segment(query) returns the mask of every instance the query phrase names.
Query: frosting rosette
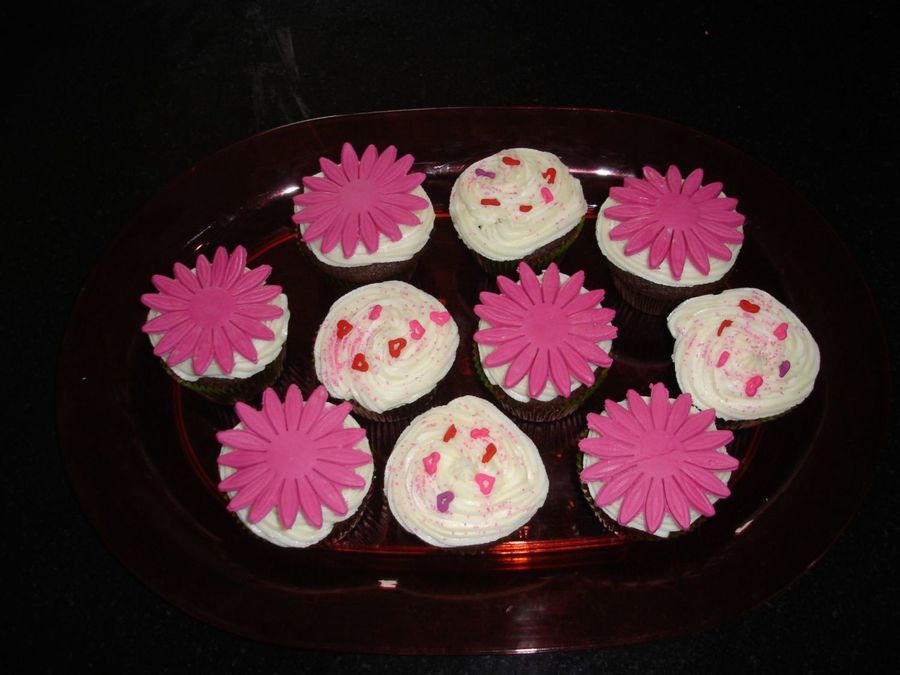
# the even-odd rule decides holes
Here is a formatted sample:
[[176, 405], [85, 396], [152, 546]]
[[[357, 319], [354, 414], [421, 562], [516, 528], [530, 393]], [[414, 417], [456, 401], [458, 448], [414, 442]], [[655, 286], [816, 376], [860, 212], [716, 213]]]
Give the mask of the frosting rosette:
[[141, 302], [151, 309], [141, 331], [148, 333], [155, 355], [160, 356], [175, 375], [188, 382], [194, 382], [201, 378], [243, 379], [259, 373], [280, 354], [287, 336], [289, 316], [286, 297], [279, 286], [264, 283], [271, 272], [270, 265], [261, 265], [253, 269], [246, 268], [247, 250], [239, 245], [230, 255], [224, 247], [218, 247], [211, 262], [203, 255], [198, 256], [194, 270], [175, 262], [173, 278], [155, 274], [151, 279], [158, 292], [141, 295]]
[[616, 311], [601, 306], [605, 293], [602, 289], [588, 290], [583, 287], [585, 273], [579, 270], [570, 277], [560, 272], [554, 262], [538, 277], [526, 262], [518, 265], [519, 281], [515, 282], [503, 275], [496, 278], [500, 293], [482, 292], [473, 312], [480, 318], [479, 329], [474, 335], [482, 368], [487, 379], [518, 402], [549, 401], [558, 397], [568, 398], [574, 389], [594, 386], [597, 367], [608, 368], [613, 364], [609, 352], [618, 330], [611, 323]]
[[794, 313], [765, 291], [751, 288], [739, 288], [687, 300], [674, 309], [668, 318], [668, 329], [675, 339], [673, 358], [677, 381], [682, 391], [691, 393], [696, 405], [701, 408], [714, 408], [719, 418], [730, 421], [760, 420], [782, 414], [807, 398], [813, 389], [820, 365], [819, 349], [811, 334]]
[[316, 375], [333, 397], [354, 401], [363, 408], [374, 413], [381, 413], [412, 403], [432, 391], [447, 373], [454, 362], [459, 341], [458, 329], [449, 312], [437, 299], [405, 282], [387, 281], [361, 287], [344, 295], [333, 304], [319, 329], [314, 346]]
[[535, 445], [513, 422], [487, 401], [473, 396], [465, 396], [430, 410], [415, 418], [399, 437], [385, 467], [385, 490], [391, 512], [403, 528], [429, 544], [440, 547], [472, 546], [491, 542], [511, 534], [530, 520], [546, 499], [549, 483], [545, 468]]
[[253, 533], [278, 545], [288, 547], [306, 547], [326, 538], [337, 524], [350, 518], [359, 509], [370, 488], [374, 470], [373, 459], [365, 432], [349, 414], [351, 406], [347, 402], [336, 406], [328, 403], [325, 389], [320, 386], [304, 401], [298, 387], [291, 384], [282, 402], [272, 388], [266, 390], [262, 397], [262, 408], [257, 410], [243, 403], [236, 403], [235, 410], [240, 422], [234, 429], [218, 432], [217, 439], [222, 445], [218, 461], [221, 480], [219, 489], [229, 494], [229, 507]]
[[379, 154], [374, 145], [368, 145], [360, 157], [348, 142], [342, 146], [340, 165], [324, 157], [319, 160], [321, 173], [303, 178], [304, 192], [294, 196], [295, 212], [292, 219], [299, 229], [301, 238], [320, 262], [337, 267], [351, 267], [408, 260], [425, 246], [433, 228], [435, 214], [429, 198], [421, 186], [426, 174], [419, 172], [408, 173], [415, 159], [408, 153], [398, 159], [396, 147], [390, 146]]
[[684, 178], [675, 165], [669, 167], [664, 176], [648, 165], [643, 168], [643, 179], [626, 177], [623, 186], [613, 187], [598, 213], [596, 232], [599, 247], [606, 258], [619, 269], [664, 286], [687, 286], [705, 284], [718, 281], [730, 270], [742, 245], [745, 217], [736, 211], [737, 200], [722, 194], [722, 182], [713, 182], [702, 186], [703, 170], [695, 169]]
[[516, 148], [503, 151], [474, 163], [465, 169], [455, 182], [450, 195], [449, 212], [459, 236], [470, 249], [491, 261], [504, 261], [520, 259], [542, 247], [563, 237], [580, 223], [587, 210], [587, 203], [580, 183], [558, 157], [548, 152], [525, 148]]
[[666, 538], [672, 532], [689, 529], [697, 517], [714, 515], [714, 502], [731, 494], [727, 484], [732, 471], [738, 467], [738, 461], [726, 453], [725, 446], [733, 440], [731, 431], [715, 429], [715, 410], [700, 411], [693, 407], [690, 394], [682, 394], [673, 400], [663, 383], [651, 384], [649, 397], [641, 397], [634, 389], [627, 392], [626, 399], [618, 403], [607, 399], [603, 413], [587, 415], [588, 434], [578, 445], [584, 455], [581, 479], [586, 485], [595, 506], [621, 525]]

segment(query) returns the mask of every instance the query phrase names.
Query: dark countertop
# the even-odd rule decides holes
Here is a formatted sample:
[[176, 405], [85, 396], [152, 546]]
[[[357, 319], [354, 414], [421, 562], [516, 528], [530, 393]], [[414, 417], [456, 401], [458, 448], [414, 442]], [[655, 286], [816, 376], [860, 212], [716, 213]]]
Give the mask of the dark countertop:
[[[55, 424], [55, 377], [58, 350], [77, 294], [94, 261], [142, 204], [163, 185], [215, 150], [258, 131], [305, 118], [363, 111], [456, 105], [554, 105], [622, 109], [676, 121], [720, 138], [768, 166], [808, 199], [834, 227], [865, 274], [883, 318], [897, 313], [896, 157], [887, 148], [897, 140], [897, 71], [888, 67], [888, 11], [879, 5], [832, 15], [753, 6], [743, 14], [711, 6], [624, 9], [618, 4], [597, 2], [590, 12], [556, 6], [490, 11], [485, 3], [434, 11], [415, 3], [263, 3], [178, 2], [101, 3], [5, 20], [12, 76], [5, 120], [6, 232], [13, 234], [4, 251], [4, 343], [10, 346], [17, 403], [11, 408], [13, 470], [3, 472], [2, 485], [14, 531], [2, 554], [22, 567], [26, 606], [9, 614], [27, 617], [22, 657], [41, 664], [55, 661], [106, 672], [258, 671], [271, 672], [349, 668], [381, 673], [403, 669], [429, 672], [752, 671], [840, 671], [875, 658], [897, 664], [893, 635], [897, 622], [897, 422], [892, 419], [873, 484], [858, 513], [825, 556], [780, 596], [720, 627], [684, 637], [610, 650], [513, 656], [391, 657], [309, 652], [258, 644], [205, 625], [177, 610], [138, 582], [105, 548], [81, 511], [64, 469]], [[896, 355], [897, 337], [885, 320], [889, 346]]]

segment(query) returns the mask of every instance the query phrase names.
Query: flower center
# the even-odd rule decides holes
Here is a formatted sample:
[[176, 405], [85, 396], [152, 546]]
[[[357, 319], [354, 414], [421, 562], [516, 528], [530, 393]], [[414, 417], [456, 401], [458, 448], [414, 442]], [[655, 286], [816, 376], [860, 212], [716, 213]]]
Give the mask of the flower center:
[[344, 211], [349, 213], [358, 214], [367, 211], [378, 196], [378, 187], [376, 183], [367, 179], [357, 179], [351, 181], [341, 188], [338, 198], [338, 201]]
[[649, 458], [660, 457], [669, 454], [678, 449], [680, 445], [673, 435], [666, 431], [662, 430], [652, 430], [644, 433], [637, 444], [637, 446], [642, 448], [643, 454]]
[[189, 311], [192, 320], [202, 327], [209, 328], [215, 328], [224, 324], [231, 316], [236, 303], [231, 293], [219, 287], [207, 287], [194, 294], [190, 302]]
[[671, 229], [677, 231], [691, 230], [698, 220], [699, 210], [689, 197], [681, 194], [667, 194], [659, 197], [655, 212], [661, 222]]
[[272, 439], [266, 457], [269, 467], [279, 476], [286, 478], [299, 478], [310, 472], [316, 454], [309, 452], [310, 439], [305, 432], [295, 431], [281, 431], [279, 435]]
[[560, 344], [569, 333], [569, 324], [566, 314], [554, 304], [542, 303], [533, 306], [524, 322], [524, 331], [532, 343], [539, 347], [551, 347]]

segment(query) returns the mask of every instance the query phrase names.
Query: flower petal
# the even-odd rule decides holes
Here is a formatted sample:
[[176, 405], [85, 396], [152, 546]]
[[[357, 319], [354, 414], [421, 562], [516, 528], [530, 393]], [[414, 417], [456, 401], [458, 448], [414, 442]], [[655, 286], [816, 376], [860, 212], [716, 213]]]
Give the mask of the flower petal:
[[152, 334], [157, 333], [163, 333], [169, 331], [190, 318], [189, 312], [182, 310], [180, 311], [172, 311], [161, 314], [143, 324], [141, 329], [143, 332]]
[[190, 300], [195, 293], [176, 280], [162, 275], [153, 275], [150, 280], [160, 293], [173, 296], [185, 300]]
[[634, 389], [629, 389], [626, 394], [626, 398], [628, 403], [628, 409], [645, 430], [653, 430], [653, 422], [648, 405], [638, 393]]
[[524, 347], [516, 357], [511, 362], [505, 376], [503, 385], [508, 388], [515, 387], [530, 370], [538, 351], [537, 347], [526, 343]]
[[[257, 492], [263, 488], [270, 478], [270, 470], [267, 464], [261, 463], [254, 466], [239, 470], [235, 472], [221, 481], [218, 486], [219, 490], [225, 492], [239, 491], [244, 487], [252, 486], [246, 496], [248, 505]], [[239, 503], [232, 509], [230, 505], [229, 510], [238, 510], [243, 507]]]
[[234, 314], [229, 319], [231, 324], [244, 332], [251, 337], [263, 340], [273, 340], [275, 336], [274, 332], [263, 324], [256, 320], [250, 319]]
[[714, 509], [705, 494], [696, 483], [683, 473], [679, 472], [679, 475], [674, 475], [669, 479], [674, 481], [682, 491], [692, 507], [703, 515], [708, 516], [714, 515]]
[[189, 306], [190, 302], [179, 297], [160, 293], [152, 294], [148, 294], [141, 295], [141, 302], [148, 307], [159, 312], [186, 310]]
[[668, 260], [671, 273], [674, 279], [679, 280], [682, 276], [686, 254], [686, 246], [684, 240], [684, 236], [682, 232], [674, 232], [672, 238]]
[[297, 430], [308, 432], [314, 425], [323, 412], [326, 403], [327, 393], [324, 387], [318, 386], [310, 395], [306, 402], [304, 413], [299, 426]]
[[372, 180], [380, 179], [383, 175], [393, 164], [396, 159], [397, 153], [396, 146], [390, 145], [384, 151], [376, 160], [370, 172], [369, 177]]
[[642, 474], [635, 469], [626, 471], [613, 478], [600, 489], [594, 499], [596, 505], [601, 507], [613, 503], [626, 493], [642, 475]]
[[682, 442], [685, 450], [691, 452], [696, 451], [715, 450], [719, 448], [724, 447], [733, 440], [733, 433], [727, 430], [717, 430], [715, 431], [703, 431], [689, 438]]
[[[265, 452], [237, 450], [220, 455], [217, 460], [217, 463], [222, 466], [226, 466], [238, 469], [248, 468], [260, 464], [265, 461], [266, 457]], [[249, 434], [247, 435], [259, 441], [258, 437]]]
[[727, 497], [730, 493], [728, 487], [712, 473], [704, 469], [687, 464], [681, 466], [681, 472], [693, 480], [703, 489], [707, 492], [720, 497]]
[[198, 256], [196, 263], [196, 276], [202, 288], [208, 288], [211, 284], [211, 266], [205, 255], [202, 254]]
[[333, 484], [314, 472], [306, 476], [309, 482], [315, 491], [320, 501], [334, 513], [339, 516], [347, 515], [348, 509], [347, 505], [341, 493]]
[[278, 503], [278, 517], [282, 527], [287, 530], [293, 527], [296, 521], [299, 503], [299, 497], [295, 479], [286, 479], [281, 488]]
[[212, 264], [212, 270], [211, 281], [213, 286], [221, 286], [224, 278], [228, 263], [229, 257], [227, 251], [223, 246], [219, 246], [215, 252]]
[[284, 479], [278, 480], [273, 478], [258, 495], [251, 507], [247, 517], [248, 522], [255, 524], [268, 515], [276, 506], [284, 483]]
[[320, 167], [323, 174], [331, 181], [341, 187], [345, 186], [348, 182], [347, 176], [339, 165], [326, 158], [322, 157], [320, 160]]
[[655, 533], [658, 529], [662, 521], [665, 510], [665, 496], [663, 487], [661, 481], [657, 479], [653, 479], [650, 484], [647, 494], [644, 512], [645, 516], [645, 525], [648, 532]]
[[365, 211], [359, 215], [359, 228], [360, 236], [368, 253], [374, 253], [379, 248], [379, 233], [369, 212]]
[[318, 529], [322, 526], [323, 520], [320, 501], [313, 487], [310, 483], [306, 475], [296, 481], [299, 498], [299, 507], [305, 521], [310, 525]]
[[318, 418], [307, 428], [307, 432], [313, 440], [315, 440], [334, 431], [343, 427], [344, 421], [352, 409], [352, 405], [348, 402], [343, 403], [325, 408]]
[[[258, 435], [249, 431], [241, 429], [230, 429], [217, 432], [216, 437], [217, 441], [221, 444], [228, 447], [246, 451], [254, 451], [259, 461], [264, 458], [264, 454], [269, 448], [269, 442]], [[219, 463], [222, 464], [222, 459], [236, 453], [228, 453], [221, 456]], [[231, 464], [225, 464], [229, 466], [238, 466]]]
[[567, 344], [564, 343], [558, 346], [559, 353], [564, 360], [568, 370], [574, 378], [586, 386], [590, 387], [594, 384], [596, 377], [593, 370], [589, 367], [588, 362]]
[[226, 374], [230, 374], [233, 370], [235, 362], [233, 349], [227, 333], [221, 328], [216, 328], [211, 331], [211, 343], [212, 353], [221, 371]]
[[676, 522], [682, 530], [686, 530], [691, 526], [690, 509], [688, 501], [684, 493], [679, 486], [677, 482], [670, 478], [668, 479], [663, 479], [664, 492], [667, 509], [672, 515]]
[[668, 419], [670, 405], [668, 391], [662, 383], [656, 383], [651, 386], [650, 405], [650, 411], [654, 429], [661, 430], [665, 430]]
[[283, 408], [284, 412], [286, 431], [295, 431], [298, 427], [304, 408], [303, 398], [298, 386], [292, 383], [288, 388], [285, 395]]
[[625, 494], [618, 515], [617, 522], [622, 525], [628, 525], [640, 512], [645, 506], [652, 480], [649, 476], [641, 475]]
[[262, 398], [262, 411], [272, 427], [278, 435], [287, 430], [286, 420], [281, 401], [275, 391], [271, 388], [267, 388], [263, 393]]
[[269, 442], [277, 436], [275, 429], [273, 429], [266, 416], [261, 412], [242, 402], [235, 403], [235, 412], [245, 428]]
[[366, 481], [354, 471], [338, 464], [322, 462], [317, 462], [313, 470], [327, 480], [337, 485], [353, 488], [361, 488], [365, 486]]
[[690, 416], [676, 432], [676, 438], [680, 441], [684, 442], [707, 429], [714, 421], [715, 417], [715, 409], [709, 408]]
[[505, 296], [527, 311], [531, 311], [533, 307], [533, 302], [522, 288], [511, 280], [504, 276], [498, 276], [497, 281], [498, 287]]
[[537, 398], [546, 386], [549, 375], [549, 359], [548, 350], [544, 349], [538, 349], [530, 369], [528, 377], [529, 392], [530, 398]]
[[623, 252], [627, 256], [633, 255], [645, 249], [650, 246], [656, 237], [659, 231], [663, 229], [663, 223], [656, 222], [645, 227], [635, 234], [628, 242], [625, 247]]
[[733, 471], [738, 468], [739, 462], [728, 454], [714, 451], [704, 451], [692, 452], [685, 457], [685, 461], [701, 469], [705, 469], [711, 471]]
[[529, 265], [524, 261], [519, 263], [517, 270], [520, 277], [520, 285], [522, 289], [528, 297], [532, 305], [536, 305], [542, 303], [542, 296], [541, 283]]
[[674, 194], [680, 194], [682, 187], [682, 176], [680, 170], [674, 165], [670, 165], [667, 170], [666, 177], [666, 181], [669, 191]]
[[180, 263], [175, 263], [173, 269], [176, 279], [184, 286], [189, 289], [192, 293], [196, 293], [200, 291], [201, 287], [194, 273], [184, 265]]
[[690, 197], [698, 190], [702, 183], [703, 175], [703, 169], [697, 168], [690, 173], [685, 180], [681, 190], [682, 195]]
[[556, 296], [556, 303], [558, 307], [564, 307], [579, 295], [584, 282], [585, 275], [583, 271], [579, 270], [563, 283]]
[[661, 228], [654, 239], [650, 249], [648, 262], [650, 268], [655, 269], [659, 267], [668, 254], [672, 243], [673, 231], [668, 228]]
[[567, 399], [571, 392], [571, 380], [568, 368], [565, 361], [557, 349], [548, 350], [551, 381], [558, 394]]
[[230, 289], [233, 295], [238, 296], [263, 283], [271, 272], [271, 265], [263, 264], [243, 274], [240, 279], [236, 281]]
[[700, 239], [691, 231], [687, 231], [683, 233], [687, 249], [687, 258], [695, 268], [703, 275], [708, 275], [710, 270], [709, 258], [704, 245]]
[[[494, 368], [511, 362], [519, 356], [525, 348], [529, 345], [529, 342], [524, 336], [520, 335], [518, 337], [510, 340], [500, 345], [484, 358], [483, 365], [489, 368]], [[491, 329], [494, 330], [503, 330], [501, 329]]]
[[258, 353], [249, 336], [241, 330], [231, 324], [225, 323], [221, 328], [227, 338], [232, 349], [251, 362], [257, 363], [258, 359]]
[[359, 164], [359, 176], [362, 178], [370, 178], [371, 172], [374, 166], [378, 156], [377, 150], [374, 144], [369, 144], [365, 149], [361, 157]]
[[341, 153], [341, 167], [344, 173], [350, 181], [354, 181], [359, 178], [359, 159], [354, 149], [350, 143], [345, 142], [342, 146]]
[[666, 431], [673, 433], [677, 431], [683, 424], [687, 420], [692, 408], [692, 399], [690, 393], [683, 393], [677, 397], [671, 407], [669, 414], [669, 418], [666, 425]]

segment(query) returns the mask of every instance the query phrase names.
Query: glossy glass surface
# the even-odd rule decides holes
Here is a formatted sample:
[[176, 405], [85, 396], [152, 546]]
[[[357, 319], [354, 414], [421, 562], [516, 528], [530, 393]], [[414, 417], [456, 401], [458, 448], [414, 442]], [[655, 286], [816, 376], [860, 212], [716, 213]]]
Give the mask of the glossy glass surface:
[[[320, 119], [283, 127], [236, 144], [205, 160], [161, 191], [126, 228], [99, 262], [76, 306], [60, 362], [59, 423], [68, 469], [87, 514], [117, 557], [153, 590], [194, 616], [230, 631], [269, 642], [321, 649], [400, 653], [449, 653], [582, 648], [628, 643], [700, 629], [739, 614], [783, 589], [824, 552], [856, 509], [872, 471], [885, 428], [887, 389], [883, 334], [863, 281], [832, 230], [810, 206], [764, 167], [734, 149], [691, 129], [641, 116], [593, 110], [491, 108], [408, 111]], [[305, 550], [284, 550], [255, 538], [227, 510], [217, 484], [215, 431], [233, 426], [234, 413], [178, 388], [166, 377], [140, 328], [146, 314], [138, 296], [152, 290], [149, 279], [218, 246], [246, 245], [255, 261], [273, 265], [272, 281], [285, 287], [292, 313], [286, 367], [277, 388], [296, 381], [306, 394], [316, 385], [310, 349], [318, 326], [338, 292], [305, 263], [291, 234], [292, 197], [302, 176], [317, 172], [319, 155], [337, 159], [343, 141], [409, 151], [428, 175], [424, 186], [439, 213], [434, 236], [411, 282], [444, 299], [460, 327], [462, 343], [454, 370], [437, 392], [435, 405], [467, 392], [488, 397], [473, 374], [469, 349], [478, 292], [493, 286], [458, 240], [445, 211], [454, 178], [471, 162], [506, 147], [528, 146], [556, 152], [581, 180], [591, 209], [588, 224], [560, 266], [564, 272], [586, 269], [588, 287], [605, 287], [619, 327], [615, 364], [603, 385], [575, 416], [550, 424], [520, 424], [541, 450], [552, 485], [547, 502], [528, 526], [498, 545], [466, 552], [434, 550], [399, 529], [386, 507], [381, 480], [384, 463], [404, 423], [366, 423], [376, 459], [376, 487], [356, 526], [341, 541]], [[663, 169], [671, 162], [687, 170], [703, 166], [708, 180], [721, 180], [748, 218], [745, 243], [729, 285], [763, 287], [790, 306], [819, 340], [823, 366], [813, 396], [788, 415], [754, 429], [737, 431], [730, 451], [742, 461], [731, 482], [732, 497], [717, 504], [717, 516], [668, 541], [612, 532], [594, 516], [578, 485], [575, 451], [586, 413], [660, 379], [676, 390], [666, 323], [621, 304], [593, 236], [593, 219], [609, 188], [647, 164]]]

